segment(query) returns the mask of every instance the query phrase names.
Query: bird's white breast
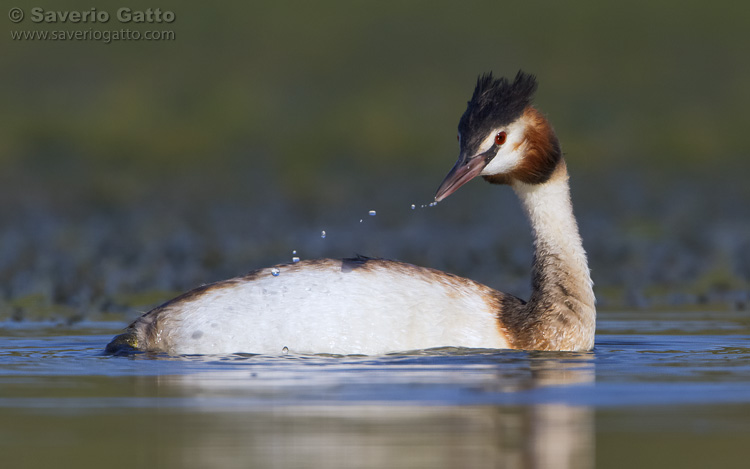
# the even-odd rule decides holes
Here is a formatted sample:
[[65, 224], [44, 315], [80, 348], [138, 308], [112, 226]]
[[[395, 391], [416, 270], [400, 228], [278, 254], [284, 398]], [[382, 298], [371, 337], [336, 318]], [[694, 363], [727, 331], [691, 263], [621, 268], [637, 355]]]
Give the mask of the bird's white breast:
[[213, 285], [199, 293], [175, 300], [161, 308], [157, 334], [160, 347], [172, 353], [191, 354], [248, 352], [278, 354], [285, 348], [300, 353], [371, 354], [448, 346], [487, 348], [508, 348], [508, 343], [498, 325], [496, 304], [491, 289], [470, 280], [397, 262], [371, 259], [367, 260], [330, 260], [303, 262], [258, 271], [248, 276]]

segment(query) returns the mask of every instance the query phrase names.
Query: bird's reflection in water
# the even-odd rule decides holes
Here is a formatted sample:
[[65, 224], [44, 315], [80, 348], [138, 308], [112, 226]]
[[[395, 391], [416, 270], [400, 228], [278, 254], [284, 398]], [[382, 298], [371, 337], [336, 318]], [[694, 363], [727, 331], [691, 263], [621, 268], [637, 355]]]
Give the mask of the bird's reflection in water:
[[[586, 469], [594, 467], [594, 413], [591, 407], [572, 405], [560, 402], [530, 405], [527, 411], [529, 415], [529, 428], [525, 435], [528, 440], [524, 453], [527, 459], [520, 467], [547, 468], [577, 468]], [[564, 354], [566, 359], [558, 360], [539, 359], [531, 362], [534, 385], [541, 388], [559, 386], [568, 393], [573, 385], [581, 385], [594, 382], [595, 376], [591, 352], [578, 354]]]
[[[593, 410], [587, 406], [573, 405], [565, 398], [594, 380], [593, 354], [531, 353], [524, 355], [523, 366], [505, 367], [486, 359], [484, 365], [433, 370], [426, 376], [422, 368], [406, 372], [413, 380], [405, 380], [405, 370], [392, 368], [392, 377], [384, 370], [331, 370], [300, 375], [297, 370], [267, 367], [254, 368], [253, 374], [233, 371], [162, 378], [160, 387], [173, 393], [199, 397], [204, 404], [193, 411], [161, 414], [163, 419], [179, 419], [171, 428], [177, 428], [179, 443], [175, 447], [174, 462], [183, 467], [212, 467], [231, 461], [242, 461], [250, 467], [320, 467], [374, 468], [391, 467], [468, 468], [474, 467], [593, 468], [594, 443]], [[350, 393], [345, 390], [351, 386], [367, 387], [373, 392], [359, 399], [357, 389]], [[422, 400], [420, 396], [439, 388], [440, 392]]]

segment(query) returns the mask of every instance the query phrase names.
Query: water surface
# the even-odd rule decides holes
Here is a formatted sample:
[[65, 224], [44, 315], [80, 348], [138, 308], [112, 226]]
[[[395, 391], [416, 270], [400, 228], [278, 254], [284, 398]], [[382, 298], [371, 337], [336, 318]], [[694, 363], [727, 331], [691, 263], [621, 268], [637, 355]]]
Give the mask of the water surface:
[[742, 311], [602, 312], [595, 351], [584, 353], [562, 353], [456, 349], [450, 348], [392, 354], [380, 357], [300, 355], [169, 356], [146, 354], [118, 357], [102, 355], [102, 348], [122, 324], [113, 322], [83, 322], [72, 326], [27, 322], [2, 324], [3, 345], [0, 358], [0, 450], [11, 467], [50, 467], [61, 463], [83, 467], [129, 467], [153, 463], [161, 467], [666, 467], [745, 467], [750, 431], [750, 313]]

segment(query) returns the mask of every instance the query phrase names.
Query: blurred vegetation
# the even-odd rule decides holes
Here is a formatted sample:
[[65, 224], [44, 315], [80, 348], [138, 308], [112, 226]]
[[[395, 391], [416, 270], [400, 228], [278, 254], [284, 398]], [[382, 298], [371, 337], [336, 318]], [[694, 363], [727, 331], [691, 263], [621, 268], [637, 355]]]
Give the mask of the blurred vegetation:
[[[721, 171], [722, 163], [746, 164], [745, 114], [750, 104], [750, 61], [747, 57], [749, 6], [741, 2], [718, 2], [709, 7], [699, 1], [623, 2], [461, 2], [244, 2], [226, 3], [129, 1], [131, 9], [159, 8], [176, 12], [174, 23], [124, 25], [137, 30], [175, 30], [174, 42], [12, 41], [7, 30], [0, 45], [2, 108], [0, 112], [0, 162], [5, 176], [23, 170], [32, 178], [48, 176], [59, 184], [82, 184], [102, 196], [129, 197], [144, 184], [180, 178], [193, 172], [220, 181], [232, 174], [269, 170], [286, 191], [305, 192], [343, 167], [348, 178], [375, 171], [443, 172], [455, 155], [455, 127], [478, 74], [489, 69], [506, 76], [521, 68], [539, 75], [538, 103], [556, 126], [569, 158], [578, 166], [601, 168], [617, 166], [639, 167], [645, 171], [689, 169]], [[64, 25], [3, 22], [5, 30], [121, 29], [113, 14], [123, 2], [103, 1], [97, 7], [113, 16], [107, 24]], [[41, 1], [34, 4], [47, 10], [90, 9], [88, 2]]]
[[[3, 19], [4, 39], [0, 40], [0, 211], [5, 226], [25, 226], [3, 239], [38, 231], [38, 238], [72, 250], [77, 244], [58, 238], [75, 236], [77, 228], [44, 234], [44, 224], [29, 214], [43, 206], [73, 223], [86, 220], [87, 213], [126, 213], [122, 225], [160, 221], [167, 240], [186, 223], [193, 228], [220, 204], [237, 203], [212, 222], [252, 239], [270, 235], [259, 228], [265, 217], [293, 211], [293, 217], [337, 209], [350, 200], [398, 200], [399, 205], [428, 200], [443, 175], [454, 164], [455, 128], [478, 74], [513, 75], [520, 68], [537, 75], [540, 83], [536, 102], [555, 125], [573, 172], [578, 210], [617, 220], [606, 235], [665, 242], [683, 233], [684, 219], [701, 214], [679, 210], [680, 197], [663, 201], [663, 211], [643, 220], [639, 209], [659, 200], [672, 187], [664, 181], [687, 181], [685, 191], [730, 190], [710, 199], [734, 218], [748, 206], [747, 176], [750, 163], [745, 137], [750, 105], [750, 4], [728, 1], [542, 2], [463, 1], [97, 2], [96, 8], [111, 13], [108, 24], [35, 24], [28, 19], [28, 8], [38, 6], [47, 10], [90, 10], [90, 2], [38, 1], [26, 8], [27, 17], [22, 23], [15, 24]], [[175, 41], [12, 41], [10, 30], [130, 29], [175, 31]], [[121, 24], [113, 17], [120, 6], [173, 10], [177, 19], [171, 24]], [[206, 270], [228, 262], [228, 246], [203, 250]], [[150, 242], [148, 230], [130, 235], [133, 245]], [[200, 273], [162, 287], [168, 291], [201, 277]], [[252, 227], [227, 223], [227, 217], [249, 217]], [[636, 197], [636, 204], [613, 204], [610, 197]], [[599, 224], [583, 222], [584, 235], [596, 234]], [[255, 259], [265, 245], [233, 260]], [[719, 249], [723, 257], [737, 259], [734, 248]], [[290, 201], [290, 205], [271, 205], [272, 198]], [[146, 207], [149, 215], [132, 215], [131, 211]], [[688, 282], [701, 283], [695, 271]]]

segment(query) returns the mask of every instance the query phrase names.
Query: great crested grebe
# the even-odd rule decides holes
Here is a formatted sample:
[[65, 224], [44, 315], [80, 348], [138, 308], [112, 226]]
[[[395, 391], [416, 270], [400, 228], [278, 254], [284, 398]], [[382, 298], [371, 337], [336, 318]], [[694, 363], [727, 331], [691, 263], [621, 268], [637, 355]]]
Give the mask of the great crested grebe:
[[595, 330], [595, 301], [587, 261], [570, 201], [567, 169], [556, 135], [545, 117], [530, 104], [537, 85], [534, 76], [519, 71], [514, 80], [494, 79], [491, 73], [480, 76], [473, 94], [458, 126], [459, 158], [438, 189], [434, 201], [440, 202], [478, 174], [490, 183], [510, 185], [520, 199], [533, 227], [535, 252], [532, 273], [532, 295], [528, 302], [464, 278], [440, 271], [391, 260], [366, 258], [308, 260], [257, 270], [236, 278], [198, 287], [142, 315], [106, 347], [110, 353], [126, 350], [158, 351], [173, 354], [221, 354], [237, 352], [279, 354], [285, 349], [297, 353], [374, 354], [449, 346], [479, 348], [577, 351], [593, 349]]

